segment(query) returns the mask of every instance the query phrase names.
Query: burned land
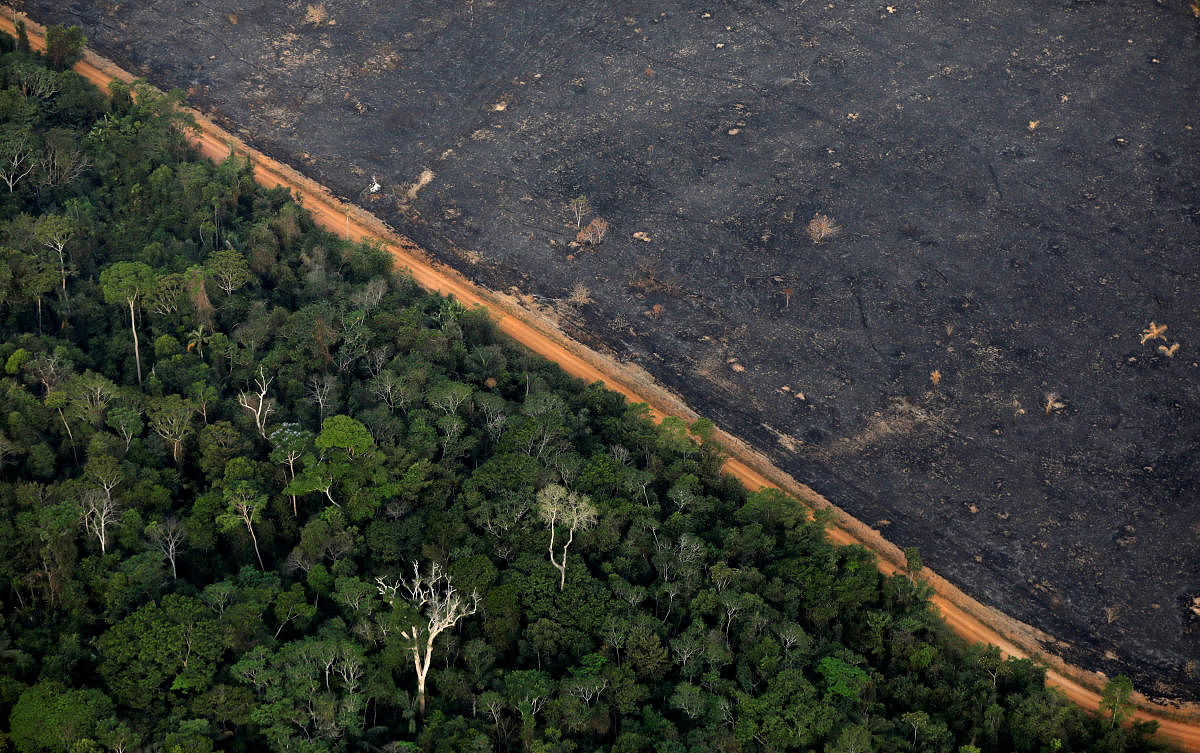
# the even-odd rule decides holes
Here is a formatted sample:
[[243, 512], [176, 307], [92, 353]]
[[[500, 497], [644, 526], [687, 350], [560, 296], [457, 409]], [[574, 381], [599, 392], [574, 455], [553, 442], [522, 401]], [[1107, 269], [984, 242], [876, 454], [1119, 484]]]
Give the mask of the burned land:
[[[1055, 636], [1049, 650], [1088, 668], [1130, 675], [1149, 696], [1197, 700], [1200, 654], [1200, 452], [1200, 189], [1200, 34], [1184, 0], [1050, 3], [672, 2], [407, 1], [70, 3], [27, 0], [19, 6], [42, 23], [82, 24], [93, 48], [159, 86], [186, 89], [191, 102], [257, 147], [356, 201], [477, 282], [520, 296], [579, 340], [644, 367], [707, 417], [766, 451], [777, 464], [901, 546], [918, 546], [927, 563], [972, 596]], [[572, 245], [594, 217], [609, 227], [601, 243]], [[577, 218], [568, 205], [582, 194], [589, 200]]]

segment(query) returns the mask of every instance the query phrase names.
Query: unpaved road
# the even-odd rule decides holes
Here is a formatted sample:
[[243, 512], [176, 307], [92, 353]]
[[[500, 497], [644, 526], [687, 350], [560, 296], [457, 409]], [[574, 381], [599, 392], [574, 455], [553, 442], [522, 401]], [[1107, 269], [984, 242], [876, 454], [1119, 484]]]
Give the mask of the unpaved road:
[[[287, 186], [324, 228], [354, 240], [367, 239], [380, 242], [423, 288], [454, 297], [467, 306], [481, 305], [492, 311], [502, 332], [537, 353], [559, 364], [565, 371], [588, 382], [601, 381], [631, 401], [647, 403], [656, 419], [671, 415], [690, 421], [697, 417], [680, 399], [656, 384], [645, 373], [593, 351], [566, 337], [542, 317], [521, 308], [514, 300], [475, 285], [453, 269], [431, 261], [421, 248], [366, 212], [342, 202], [309, 178], [253, 149], [193, 110], [197, 128], [193, 143], [203, 155], [218, 162], [235, 153], [252, 159], [255, 177], [263, 186]], [[1053, 638], [977, 602], [927, 568], [924, 575], [934, 588], [933, 600], [952, 629], [965, 639], [996, 644], [1006, 656], [1033, 658], [1048, 663], [1047, 681], [1074, 702], [1089, 709], [1098, 710], [1104, 677], [1066, 664], [1040, 648]], [[736, 438], [718, 430], [717, 437], [731, 454], [725, 469], [752, 489], [767, 485], [782, 488], [814, 506], [830, 508], [836, 516], [827, 533], [838, 544], [860, 544], [877, 553], [880, 570], [889, 575], [899, 570], [904, 559], [898, 549], [869, 527], [835, 507], [806, 486], [800, 484]], [[1135, 696], [1140, 706], [1134, 718], [1159, 723], [1159, 736], [1187, 750], [1200, 752], [1200, 709], [1194, 704], [1175, 709], [1149, 703], [1143, 697]], [[130, 82], [136, 77], [90, 51], [75, 70], [103, 90], [114, 79]], [[15, 35], [12, 10], [0, 5], [0, 31]], [[38, 50], [44, 47], [43, 28], [28, 21], [31, 44]]]

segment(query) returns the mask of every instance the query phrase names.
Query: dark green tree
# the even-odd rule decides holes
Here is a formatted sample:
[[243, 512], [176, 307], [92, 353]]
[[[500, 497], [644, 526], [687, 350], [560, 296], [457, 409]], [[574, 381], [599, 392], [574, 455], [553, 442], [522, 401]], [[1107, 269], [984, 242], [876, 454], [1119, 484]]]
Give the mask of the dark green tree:
[[46, 59], [55, 70], [64, 71], [83, 58], [86, 41], [82, 28], [76, 25], [72, 26], [55, 25], [46, 29]]

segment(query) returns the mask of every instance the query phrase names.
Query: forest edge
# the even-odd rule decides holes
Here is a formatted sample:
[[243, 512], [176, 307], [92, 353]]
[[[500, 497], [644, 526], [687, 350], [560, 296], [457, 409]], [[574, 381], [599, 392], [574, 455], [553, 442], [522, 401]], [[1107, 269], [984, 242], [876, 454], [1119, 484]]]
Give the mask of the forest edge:
[[[192, 108], [184, 108], [197, 128], [187, 135], [201, 155], [218, 163], [235, 154], [251, 161], [254, 177], [263, 187], [287, 187], [321, 227], [350, 240], [378, 242], [423, 289], [456, 299], [465, 306], [483, 306], [496, 321], [499, 330], [523, 346], [559, 365], [564, 371], [589, 383], [599, 381], [631, 402], [647, 404], [656, 423], [673, 416], [690, 424], [699, 417], [682, 400], [655, 382], [647, 372], [590, 349], [566, 336], [545, 318], [519, 305], [516, 300], [478, 286], [452, 268], [433, 261], [419, 246], [361, 208], [340, 200], [310, 178], [254, 149]], [[931, 599], [952, 631], [967, 640], [994, 644], [1007, 657], [1030, 658], [1047, 665], [1046, 682], [1082, 708], [1098, 712], [1107, 676], [1067, 663], [1045, 648], [1057, 642], [1052, 636], [981, 603], [926, 567], [920, 574], [933, 590]], [[832, 516], [825, 534], [837, 545], [861, 545], [875, 554], [879, 570], [886, 575], [904, 572], [905, 554], [876, 530], [859, 521], [783, 471], [738, 438], [715, 427], [712, 437], [728, 455], [724, 469], [753, 491], [765, 486], [782, 489], [813, 509], [827, 510]], [[1200, 703], [1169, 705], [1152, 702], [1139, 692], [1131, 698], [1138, 706], [1131, 721], [1154, 721], [1160, 725], [1156, 736], [1189, 751], [1200, 753]], [[106, 93], [111, 80], [129, 84], [138, 78], [87, 48], [84, 59], [73, 66], [75, 71]], [[8, 6], [0, 3], [0, 31], [16, 37], [16, 19], [24, 21], [32, 48], [45, 50], [45, 27]]]

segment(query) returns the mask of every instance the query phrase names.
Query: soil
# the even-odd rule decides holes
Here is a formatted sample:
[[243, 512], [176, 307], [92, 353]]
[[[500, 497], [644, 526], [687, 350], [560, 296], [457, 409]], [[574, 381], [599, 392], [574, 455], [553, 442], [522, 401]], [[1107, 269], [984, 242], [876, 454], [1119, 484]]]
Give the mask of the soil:
[[[1053, 4], [768, 2], [469, 2], [321, 3], [152, 2], [131, 4], [26, 0], [22, 7], [39, 21], [83, 24], [92, 47], [159, 85], [188, 88], [191, 101], [245, 140], [375, 213], [475, 282], [515, 294], [586, 344], [635, 364], [828, 499], [900, 546], [918, 545], [927, 564], [971, 596], [1055, 637], [1048, 648], [1070, 662], [1109, 674], [1126, 673], [1150, 697], [1199, 701], [1200, 619], [1190, 607], [1200, 592], [1200, 383], [1200, 194], [1197, 190], [1200, 46], [1195, 22], [1183, 1], [1063, 2]], [[582, 193], [611, 229], [599, 246], [572, 248], [577, 229], [566, 203]], [[807, 230], [819, 212], [841, 231], [816, 243]], [[1143, 343], [1152, 322], [1169, 328]]]

